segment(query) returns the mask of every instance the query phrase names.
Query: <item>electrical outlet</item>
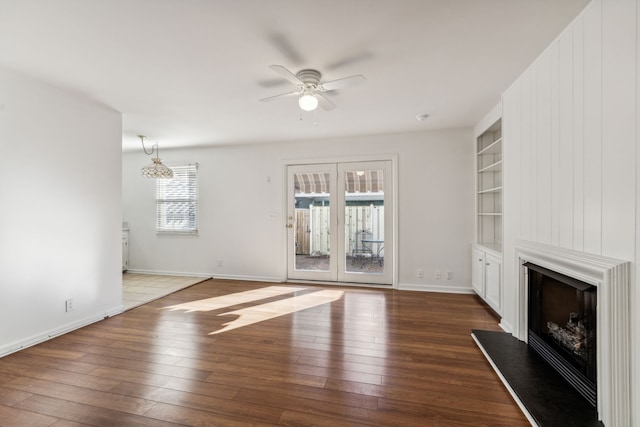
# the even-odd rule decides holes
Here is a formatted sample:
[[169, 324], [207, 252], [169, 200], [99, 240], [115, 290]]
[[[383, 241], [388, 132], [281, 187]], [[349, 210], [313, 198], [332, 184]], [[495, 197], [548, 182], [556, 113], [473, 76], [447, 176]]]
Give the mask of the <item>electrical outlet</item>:
[[437, 279], [441, 279], [441, 272], [440, 270], [436, 270], [434, 273], [434, 278]]
[[71, 312], [73, 309], [73, 299], [69, 299], [65, 301], [65, 308], [66, 312]]
[[424, 270], [422, 269], [417, 269], [417, 278], [424, 278]]
[[452, 280], [453, 278], [453, 272], [451, 271], [447, 271], [447, 280]]
[[219, 258], [221, 259], [218, 259], [218, 267], [223, 267], [223, 259]]

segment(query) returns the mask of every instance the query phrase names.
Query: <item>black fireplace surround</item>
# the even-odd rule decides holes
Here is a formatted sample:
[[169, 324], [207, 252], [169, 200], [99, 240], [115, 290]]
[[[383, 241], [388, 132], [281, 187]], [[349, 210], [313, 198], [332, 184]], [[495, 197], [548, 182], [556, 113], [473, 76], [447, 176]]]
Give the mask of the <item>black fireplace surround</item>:
[[528, 278], [528, 345], [548, 363], [595, 408], [597, 404], [596, 336], [597, 287], [528, 262], [523, 265], [527, 268]]

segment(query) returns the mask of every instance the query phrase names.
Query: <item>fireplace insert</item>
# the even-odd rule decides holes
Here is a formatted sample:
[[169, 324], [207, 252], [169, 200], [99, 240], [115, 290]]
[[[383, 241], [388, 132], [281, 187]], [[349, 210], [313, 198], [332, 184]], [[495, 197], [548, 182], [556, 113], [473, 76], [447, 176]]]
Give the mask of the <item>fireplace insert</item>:
[[528, 275], [528, 345], [547, 362], [593, 406], [597, 406], [596, 334], [597, 287], [576, 279], [531, 263], [525, 263]]

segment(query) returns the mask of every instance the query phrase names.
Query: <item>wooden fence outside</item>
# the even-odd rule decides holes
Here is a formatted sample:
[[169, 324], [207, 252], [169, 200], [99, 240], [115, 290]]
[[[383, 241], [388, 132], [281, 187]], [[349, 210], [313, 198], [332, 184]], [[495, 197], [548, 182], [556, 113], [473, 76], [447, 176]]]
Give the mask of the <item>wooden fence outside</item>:
[[[330, 206], [312, 206], [307, 209], [296, 209], [296, 255], [328, 255], [330, 251], [330, 235], [329, 228]], [[372, 233], [371, 240], [384, 240], [384, 206], [370, 206], [349, 206], [345, 208], [345, 217], [344, 222], [347, 239], [345, 241], [345, 250], [348, 255], [352, 253], [355, 246], [356, 232], [366, 230]], [[379, 255], [384, 256], [384, 248]]]

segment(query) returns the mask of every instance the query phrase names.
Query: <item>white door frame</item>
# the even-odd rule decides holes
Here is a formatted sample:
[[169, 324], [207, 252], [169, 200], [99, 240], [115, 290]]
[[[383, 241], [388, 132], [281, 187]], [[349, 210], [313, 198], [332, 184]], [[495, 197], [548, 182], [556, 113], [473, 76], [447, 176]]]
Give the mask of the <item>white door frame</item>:
[[[391, 171], [393, 179], [392, 209], [393, 215], [392, 223], [391, 227], [393, 232], [392, 239], [394, 251], [390, 259], [385, 259], [385, 264], [392, 266], [392, 288], [397, 289], [399, 285], [398, 278], [398, 255], [399, 251], [398, 238], [398, 196], [398, 154], [388, 154], [386, 155], [366, 155], [350, 156], [315, 158], [302, 158], [284, 159], [282, 162], [282, 195], [282, 208], [284, 225], [287, 226], [288, 197], [287, 190], [288, 192], [287, 172], [289, 166], [300, 165], [311, 165], [333, 163], [367, 162], [374, 161], [391, 161]], [[288, 239], [285, 238], [283, 244], [283, 277], [284, 281], [288, 280], [287, 272], [288, 264]], [[327, 284], [340, 284], [344, 282], [327, 282]], [[350, 281], [345, 283], [352, 284]]]
[[[311, 165], [289, 165], [287, 168], [287, 191], [285, 191], [287, 202], [287, 207], [285, 211], [287, 218], [286, 229], [287, 253], [287, 278], [294, 280], [313, 280], [338, 281], [337, 268], [338, 259], [337, 255], [338, 243], [338, 233], [330, 233], [330, 255], [329, 270], [295, 270], [296, 256], [296, 251], [292, 250], [296, 232], [295, 219], [295, 211], [294, 196], [288, 192], [294, 185], [294, 179], [293, 175], [299, 171], [299, 173], [329, 173], [329, 193], [331, 196], [330, 200], [335, 201], [338, 189], [337, 184], [337, 169], [335, 164], [315, 164]], [[339, 215], [337, 209], [338, 203], [329, 203], [329, 216], [330, 230], [337, 230]]]

